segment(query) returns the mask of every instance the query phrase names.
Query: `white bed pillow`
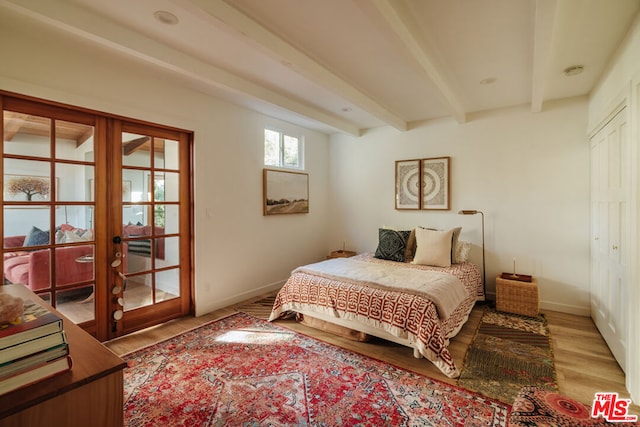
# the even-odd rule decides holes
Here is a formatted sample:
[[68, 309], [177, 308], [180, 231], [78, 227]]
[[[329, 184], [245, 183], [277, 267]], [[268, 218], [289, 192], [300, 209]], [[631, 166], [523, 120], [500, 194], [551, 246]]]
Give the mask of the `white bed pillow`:
[[446, 267], [451, 266], [451, 260], [452, 238], [454, 230], [441, 231], [437, 230], [432, 230], [421, 228], [416, 228], [415, 232], [417, 247], [415, 255], [412, 264], [427, 265], [431, 266]]

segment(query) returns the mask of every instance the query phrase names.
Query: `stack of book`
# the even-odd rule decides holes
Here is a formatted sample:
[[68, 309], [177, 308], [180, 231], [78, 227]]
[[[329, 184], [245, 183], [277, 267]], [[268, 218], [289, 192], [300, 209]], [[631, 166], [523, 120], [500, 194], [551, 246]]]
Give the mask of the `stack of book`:
[[28, 300], [24, 302], [24, 312], [22, 317], [13, 322], [0, 324], [0, 395], [71, 369], [71, 359], [69, 355], [69, 348], [63, 328], [63, 320], [50, 309], [35, 302]]

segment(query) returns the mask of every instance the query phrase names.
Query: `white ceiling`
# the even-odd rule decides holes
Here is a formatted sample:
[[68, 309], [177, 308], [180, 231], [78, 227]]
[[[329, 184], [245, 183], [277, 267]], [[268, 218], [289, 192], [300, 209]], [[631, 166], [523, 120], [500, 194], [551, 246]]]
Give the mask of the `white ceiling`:
[[[146, 63], [172, 75], [183, 84], [279, 118], [327, 133], [341, 132], [358, 135], [368, 128], [388, 125], [404, 131], [414, 122], [450, 116], [462, 124], [472, 112], [526, 104], [535, 112], [543, 111], [545, 101], [589, 94], [633, 22], [640, 5], [640, 0], [108, 0], [0, 0], [0, 11], [22, 14], [128, 57]], [[179, 20], [173, 25], [160, 22], [153, 13], [160, 10], [173, 13]], [[562, 71], [572, 65], [584, 65], [584, 72], [568, 78]]]

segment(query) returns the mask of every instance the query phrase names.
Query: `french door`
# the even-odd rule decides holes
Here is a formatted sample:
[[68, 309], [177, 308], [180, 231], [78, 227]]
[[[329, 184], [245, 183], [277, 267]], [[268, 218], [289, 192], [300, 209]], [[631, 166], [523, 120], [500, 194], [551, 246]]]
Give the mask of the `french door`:
[[191, 192], [189, 154], [190, 135], [184, 132], [131, 122], [112, 120], [114, 150], [110, 150], [109, 177], [105, 176], [102, 180], [110, 183], [109, 208], [111, 215], [109, 242], [111, 259], [110, 265], [111, 295], [109, 309], [112, 325], [109, 336], [115, 336], [141, 329], [189, 312], [190, 306], [190, 280], [191, 272], [189, 260], [190, 210], [189, 196]]
[[111, 117], [103, 114], [0, 92], [0, 126], [3, 132], [2, 153], [3, 216], [1, 222], [4, 283], [24, 285], [100, 340], [105, 340], [186, 314], [190, 311], [191, 291], [191, 195], [190, 168], [191, 134], [183, 131]]

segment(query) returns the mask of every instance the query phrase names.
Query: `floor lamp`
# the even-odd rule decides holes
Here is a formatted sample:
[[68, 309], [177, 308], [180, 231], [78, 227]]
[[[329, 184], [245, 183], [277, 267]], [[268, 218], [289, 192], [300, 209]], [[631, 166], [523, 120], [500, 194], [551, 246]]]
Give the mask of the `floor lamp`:
[[482, 211], [474, 210], [460, 210], [457, 214], [464, 215], [471, 215], [480, 214], [482, 222], [482, 259], [483, 269], [482, 267], [483, 273], [483, 291], [485, 299], [487, 298], [486, 293], [486, 279], [485, 256], [485, 249], [484, 226], [484, 215]]

